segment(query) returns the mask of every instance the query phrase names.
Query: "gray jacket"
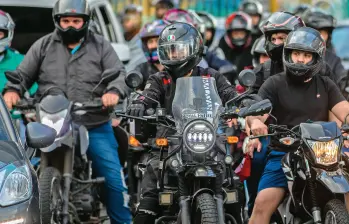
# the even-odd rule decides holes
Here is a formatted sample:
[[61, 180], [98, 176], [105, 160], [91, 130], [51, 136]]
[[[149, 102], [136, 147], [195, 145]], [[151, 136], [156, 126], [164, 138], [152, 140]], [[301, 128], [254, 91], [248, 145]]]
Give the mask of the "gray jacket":
[[[36, 96], [38, 99], [49, 87], [56, 86], [64, 91], [70, 101], [77, 102], [85, 102], [91, 99], [92, 90], [100, 81], [102, 77], [115, 73], [119, 75], [117, 78], [109, 83], [101, 84], [96, 90], [93, 95], [94, 98], [100, 97], [105, 93], [111, 91], [119, 94], [120, 98], [124, 98], [129, 91], [124, 81], [125, 73], [124, 67], [110, 43], [101, 36], [92, 32], [89, 33], [85, 40], [75, 54], [71, 54], [70, 50], [62, 42], [56, 30], [54, 32], [43, 37], [34, 43], [27, 53], [24, 59], [15, 72], [19, 73], [23, 79], [26, 88], [30, 87], [34, 82], [38, 82], [38, 90]], [[76, 118], [77, 123], [83, 124], [89, 127], [98, 125], [109, 121], [109, 111], [100, 111], [93, 113], [89, 113], [78, 119]], [[23, 94], [23, 88], [8, 81], [5, 91], [8, 89], [14, 89]]]

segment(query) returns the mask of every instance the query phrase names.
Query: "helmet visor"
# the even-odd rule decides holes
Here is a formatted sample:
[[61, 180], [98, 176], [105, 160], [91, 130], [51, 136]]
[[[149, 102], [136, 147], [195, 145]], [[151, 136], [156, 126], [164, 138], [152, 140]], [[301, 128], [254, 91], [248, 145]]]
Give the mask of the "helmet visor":
[[[179, 63], [185, 60], [191, 56], [198, 53], [199, 47], [199, 43], [193, 39], [187, 41], [169, 42], [163, 44], [158, 47], [158, 51], [159, 59], [162, 62], [168, 63], [172, 63], [174, 64]], [[175, 37], [171, 35], [167, 38], [173, 38]]]
[[294, 49], [306, 51], [316, 53], [321, 57], [325, 56], [324, 55], [325, 47], [325, 43], [323, 39], [318, 35], [315, 34], [311, 32], [303, 31], [293, 31], [295, 32], [290, 35], [289, 35], [286, 41], [285, 48], [290, 49]]

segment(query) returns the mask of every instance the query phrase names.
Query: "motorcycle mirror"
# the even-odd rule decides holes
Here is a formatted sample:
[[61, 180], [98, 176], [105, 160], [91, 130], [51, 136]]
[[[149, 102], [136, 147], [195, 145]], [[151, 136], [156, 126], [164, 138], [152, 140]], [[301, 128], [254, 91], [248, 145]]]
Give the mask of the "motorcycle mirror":
[[36, 122], [31, 122], [27, 124], [26, 131], [26, 140], [29, 147], [36, 148], [42, 148], [47, 147], [54, 143], [57, 134], [56, 130], [46, 125]]
[[270, 112], [272, 109], [272, 105], [269, 99], [266, 99], [251, 105], [248, 109], [240, 110], [239, 115], [241, 117], [254, 116], [263, 115]]
[[128, 87], [132, 89], [135, 89], [139, 87], [143, 82], [143, 74], [138, 71], [131, 71], [129, 72], [128, 72], [125, 78], [125, 82]]
[[14, 84], [21, 84], [22, 80], [22, 77], [16, 72], [12, 71], [8, 71], [4, 73], [6, 74], [5, 75], [7, 79], [8, 80]]
[[241, 71], [238, 77], [239, 84], [243, 86], [244, 87], [248, 87], [248, 88], [253, 86], [256, 80], [256, 76], [253, 70], [247, 69]]

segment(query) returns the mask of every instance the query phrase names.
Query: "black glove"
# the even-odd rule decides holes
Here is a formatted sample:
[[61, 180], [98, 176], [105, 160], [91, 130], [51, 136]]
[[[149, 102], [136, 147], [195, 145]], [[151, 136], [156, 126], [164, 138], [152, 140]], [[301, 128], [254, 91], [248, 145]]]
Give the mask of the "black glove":
[[134, 102], [136, 103], [132, 103], [127, 109], [127, 114], [131, 116], [142, 117], [143, 117], [145, 110], [145, 105], [143, 103], [139, 102]]

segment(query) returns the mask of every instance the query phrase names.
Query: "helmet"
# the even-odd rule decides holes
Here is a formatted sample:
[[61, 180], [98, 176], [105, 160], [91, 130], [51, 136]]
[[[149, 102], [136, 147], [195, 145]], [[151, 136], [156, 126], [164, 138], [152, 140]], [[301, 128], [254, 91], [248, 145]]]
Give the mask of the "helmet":
[[[208, 47], [212, 44], [215, 34], [217, 25], [217, 21], [216, 20], [211, 14], [204, 12], [196, 12], [200, 17], [202, 19], [204, 24], [205, 24], [205, 28], [206, 30], [210, 30], [212, 33], [212, 39], [210, 40], [205, 40], [205, 42]], [[205, 37], [205, 35], [202, 36]]]
[[[231, 48], [238, 47], [242, 47], [250, 44], [251, 40], [251, 38], [250, 34], [252, 30], [252, 22], [251, 17], [247, 14], [243, 12], [239, 12], [233, 13], [227, 17], [225, 24], [226, 34], [224, 37], [227, 43]], [[248, 34], [244, 37], [246, 38], [239, 39], [235, 39], [231, 37], [231, 32], [235, 30], [243, 30]]]
[[161, 33], [158, 43], [158, 49], [159, 61], [165, 68], [173, 78], [178, 78], [183, 76], [187, 74], [201, 61], [203, 55], [204, 47], [202, 38], [200, 34], [195, 27], [189, 24], [185, 23], [178, 22], [167, 26], [164, 29]]
[[0, 39], [0, 54], [4, 52], [11, 44], [14, 34], [15, 23], [14, 22], [9, 14], [1, 10], [0, 11], [0, 31], [4, 32], [5, 34], [4, 38], [2, 39]]
[[265, 41], [265, 37], [263, 36], [259, 37], [261, 38], [256, 39], [253, 45], [251, 50], [251, 54], [253, 57], [253, 66], [256, 67], [260, 64], [259, 61], [260, 55], [262, 54], [266, 54], [264, 47]]
[[322, 10], [318, 8], [311, 8], [304, 12], [303, 16], [304, 23], [308, 26], [318, 30], [323, 29], [327, 29], [331, 34], [336, 25], [336, 20], [333, 16]]
[[308, 4], [301, 4], [299, 5], [294, 9], [293, 14], [300, 17], [305, 18], [302, 16], [305, 11], [310, 8], [310, 5]]
[[248, 1], [244, 1], [241, 5], [239, 9], [241, 11], [245, 12], [246, 14], [253, 15], [260, 15], [258, 16], [262, 17], [263, 11], [263, 7], [261, 3], [257, 1], [253, 1], [249, 0]]
[[[303, 27], [289, 33], [289, 34], [285, 43], [283, 57], [283, 61], [285, 68], [286, 73], [294, 82], [301, 83], [317, 74], [323, 66], [326, 47], [326, 43], [322, 38], [320, 33], [316, 30], [312, 28], [308, 27]], [[299, 50], [307, 52], [311, 52], [313, 55], [313, 60], [306, 64], [301, 64], [292, 62], [291, 54], [293, 50]]]
[[[259, 16], [259, 23], [262, 18], [263, 14], [263, 7], [261, 3], [257, 1], [253, 1], [249, 0], [248, 1], [244, 1], [241, 5], [239, 10], [242, 11], [251, 16], [255, 16], [255, 15]], [[259, 24], [255, 25], [253, 25], [252, 32], [254, 34], [261, 34], [261, 32], [259, 28]]]
[[[76, 43], [78, 42], [87, 35], [91, 13], [88, 3], [84, 0], [58, 0], [55, 5], [53, 9], [53, 17], [54, 23], [64, 43]], [[72, 27], [67, 27], [69, 28], [63, 29], [60, 25], [60, 18], [63, 17], [68, 17], [66, 16], [81, 17], [84, 21], [84, 25], [80, 29], [76, 29]]]
[[261, 29], [264, 34], [266, 39], [265, 44], [265, 48], [266, 52], [271, 59], [275, 61], [281, 60], [282, 56], [283, 44], [277, 45], [273, 44], [271, 40], [271, 36], [275, 33], [282, 32], [288, 33], [300, 27], [304, 27], [305, 25], [301, 18], [292, 14], [288, 12], [275, 12], [264, 22], [261, 25]]
[[155, 37], [159, 37], [162, 30], [170, 23], [164, 20], [155, 20], [154, 22], [148, 23], [144, 25], [140, 32], [140, 37], [142, 41], [142, 47], [147, 59], [150, 63], [155, 63], [159, 62], [157, 51], [157, 48], [153, 49], [148, 49], [146, 41], [150, 38]]

